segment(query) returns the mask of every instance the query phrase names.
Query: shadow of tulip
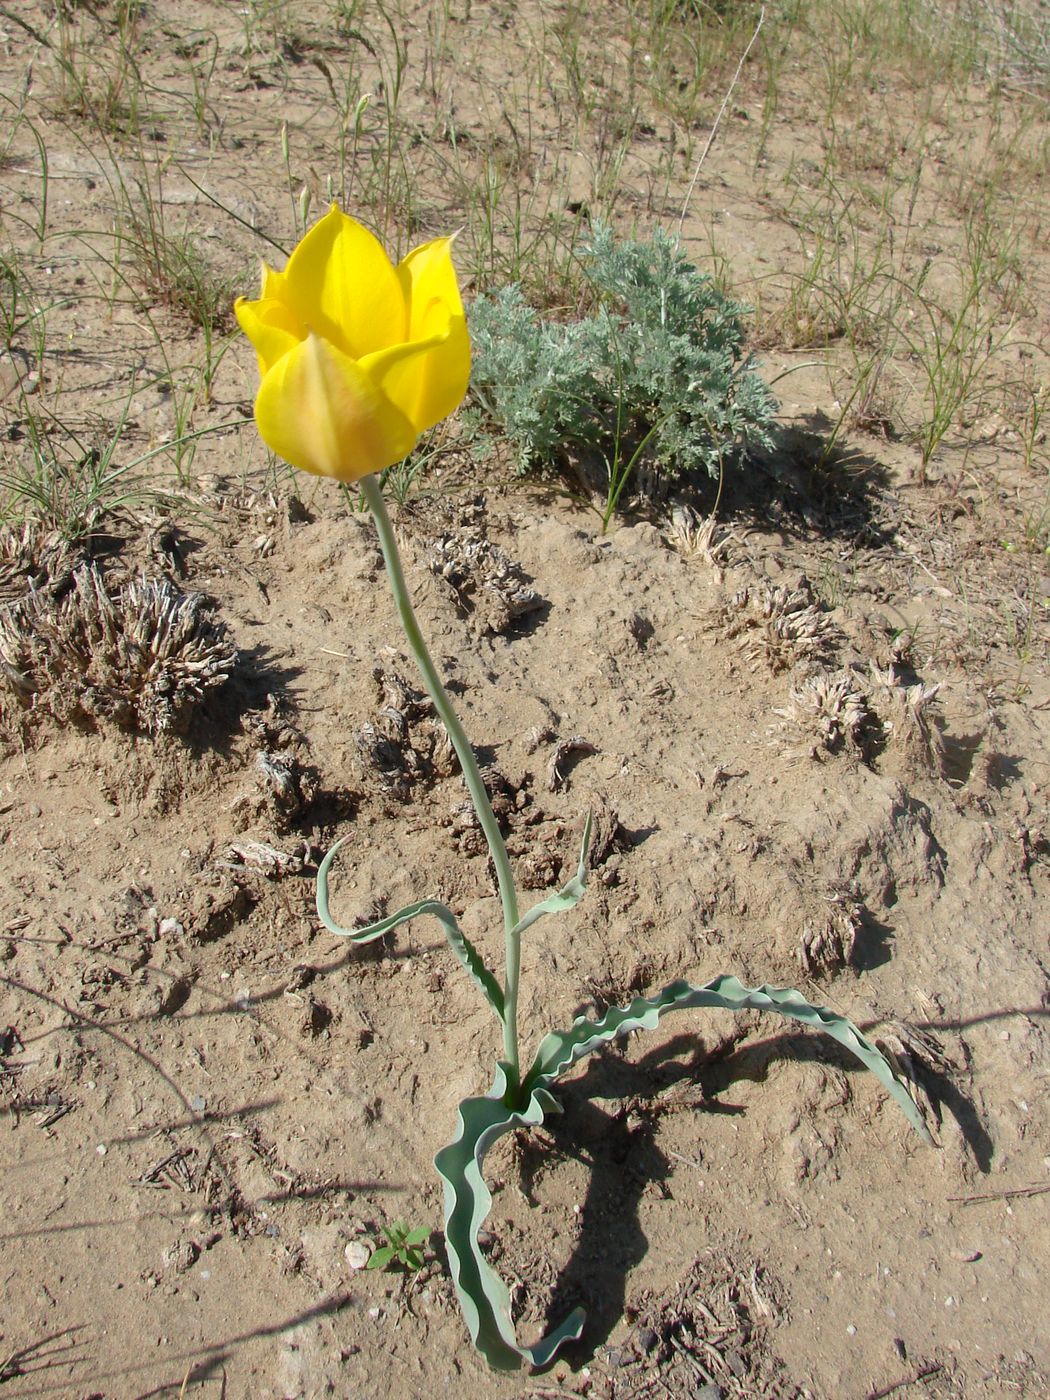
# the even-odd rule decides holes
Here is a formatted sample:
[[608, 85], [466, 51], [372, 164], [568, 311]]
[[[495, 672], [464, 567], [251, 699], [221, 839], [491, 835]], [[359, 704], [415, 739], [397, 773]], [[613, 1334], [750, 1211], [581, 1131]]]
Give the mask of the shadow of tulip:
[[[685, 1036], [665, 1044], [634, 1064], [612, 1052], [591, 1060], [585, 1074], [557, 1090], [564, 1114], [549, 1117], [545, 1125], [553, 1144], [542, 1147], [527, 1136], [520, 1139], [521, 1187], [531, 1201], [540, 1177], [551, 1169], [551, 1159], [581, 1161], [588, 1169], [587, 1188], [577, 1216], [579, 1231], [575, 1249], [556, 1280], [549, 1302], [547, 1323], [557, 1325], [574, 1307], [584, 1307], [588, 1317], [580, 1342], [563, 1350], [568, 1359], [581, 1364], [606, 1342], [624, 1315], [629, 1274], [646, 1255], [649, 1243], [640, 1222], [639, 1207], [645, 1193], [655, 1190], [666, 1196], [671, 1164], [656, 1142], [657, 1107], [652, 1103], [654, 1093], [682, 1079], [696, 1080], [705, 1049], [696, 1036]], [[735, 1106], [712, 1102], [697, 1105], [699, 1112], [724, 1113], [742, 1112]]]
[[548, 1306], [548, 1325], [556, 1325], [576, 1307], [582, 1306], [588, 1315], [581, 1342], [563, 1350], [568, 1359], [580, 1362], [590, 1357], [608, 1338], [624, 1313], [628, 1277], [647, 1252], [648, 1241], [639, 1221], [639, 1204], [646, 1189], [665, 1180], [671, 1164], [655, 1145], [650, 1124], [630, 1125], [615, 1107], [607, 1108], [600, 1101], [611, 1089], [590, 1072], [560, 1093], [565, 1112], [546, 1121], [554, 1144], [543, 1147], [527, 1138], [522, 1141], [520, 1153], [523, 1192], [531, 1199], [541, 1174], [546, 1174], [558, 1161], [579, 1160], [588, 1168], [586, 1193], [579, 1205], [577, 1246], [557, 1278]]

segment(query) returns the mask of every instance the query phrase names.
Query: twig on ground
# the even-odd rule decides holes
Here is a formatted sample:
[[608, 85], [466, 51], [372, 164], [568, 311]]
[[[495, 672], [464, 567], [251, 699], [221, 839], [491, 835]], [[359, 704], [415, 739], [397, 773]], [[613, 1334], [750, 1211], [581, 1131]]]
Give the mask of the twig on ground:
[[955, 1203], [968, 1204], [993, 1201], [1021, 1197], [1031, 1197], [1050, 1192], [1050, 1182], [1045, 1183], [1038, 1183], [1012, 1188], [1008, 1188], [998, 1191], [962, 1196], [954, 1196], [947, 1199]]
[[917, 1382], [926, 1379], [943, 1371], [945, 1367], [940, 1363], [929, 1363], [920, 1367], [910, 1375], [901, 1378], [883, 1387], [875, 1389], [869, 1392], [864, 1400], [884, 1400], [893, 1393]]

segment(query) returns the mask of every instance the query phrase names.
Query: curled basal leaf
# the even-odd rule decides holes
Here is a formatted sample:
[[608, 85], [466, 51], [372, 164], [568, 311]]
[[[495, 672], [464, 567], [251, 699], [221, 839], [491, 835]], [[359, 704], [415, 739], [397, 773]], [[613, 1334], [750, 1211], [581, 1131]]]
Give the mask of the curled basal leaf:
[[679, 980], [651, 998], [639, 997], [623, 1008], [612, 1008], [596, 1022], [580, 1017], [568, 1031], [551, 1033], [544, 1040], [515, 1100], [508, 1104], [508, 1074], [502, 1062], [489, 1095], [467, 1099], [459, 1107], [457, 1136], [434, 1159], [444, 1185], [446, 1246], [454, 1284], [473, 1343], [494, 1369], [513, 1369], [525, 1362], [537, 1368], [549, 1364], [563, 1344], [580, 1336], [585, 1317], [579, 1308], [538, 1342], [528, 1347], [518, 1344], [511, 1315], [509, 1291], [481, 1252], [478, 1236], [493, 1202], [481, 1170], [487, 1150], [502, 1136], [516, 1128], [539, 1126], [547, 1113], [560, 1110], [549, 1089], [560, 1075], [586, 1054], [630, 1031], [654, 1028], [668, 1011], [702, 1008], [771, 1010], [832, 1036], [876, 1075], [925, 1142], [933, 1143], [922, 1116], [888, 1060], [850, 1021], [825, 1007], [810, 1005], [796, 990], [766, 986], [747, 988], [734, 977], [722, 976], [698, 988]]
[[584, 1312], [577, 1308], [562, 1324], [532, 1347], [518, 1344], [511, 1314], [510, 1294], [499, 1275], [489, 1266], [477, 1239], [493, 1201], [482, 1172], [485, 1155], [498, 1139], [516, 1128], [539, 1126], [547, 1113], [561, 1110], [546, 1089], [536, 1089], [522, 1108], [516, 1110], [505, 1103], [508, 1081], [506, 1068], [501, 1061], [490, 1094], [465, 1100], [459, 1105], [457, 1134], [451, 1143], [435, 1156], [435, 1165], [444, 1184], [446, 1249], [455, 1288], [473, 1343], [495, 1370], [514, 1370], [525, 1361], [535, 1367], [547, 1366], [564, 1343], [579, 1337], [584, 1321]]

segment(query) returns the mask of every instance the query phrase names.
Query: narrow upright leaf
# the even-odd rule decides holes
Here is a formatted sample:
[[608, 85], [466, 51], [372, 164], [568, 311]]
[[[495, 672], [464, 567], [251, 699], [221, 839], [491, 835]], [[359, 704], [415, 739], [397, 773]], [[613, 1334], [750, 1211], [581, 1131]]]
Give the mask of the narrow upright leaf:
[[550, 896], [531, 908], [519, 921], [515, 927], [514, 932], [518, 936], [538, 920], [548, 914], [567, 911], [577, 904], [585, 892], [587, 872], [587, 858], [589, 850], [593, 816], [588, 812], [585, 823], [577, 872], [558, 892]]

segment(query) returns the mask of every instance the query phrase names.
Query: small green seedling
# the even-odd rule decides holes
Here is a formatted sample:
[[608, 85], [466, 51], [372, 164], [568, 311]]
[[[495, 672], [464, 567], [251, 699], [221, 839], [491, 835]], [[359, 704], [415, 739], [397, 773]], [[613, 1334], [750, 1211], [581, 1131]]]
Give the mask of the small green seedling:
[[369, 1259], [366, 1268], [370, 1270], [384, 1269], [396, 1264], [408, 1272], [415, 1273], [423, 1266], [424, 1256], [421, 1247], [428, 1239], [431, 1232], [428, 1227], [418, 1227], [409, 1231], [404, 1221], [398, 1219], [389, 1226], [381, 1226], [388, 1243], [376, 1249]]

